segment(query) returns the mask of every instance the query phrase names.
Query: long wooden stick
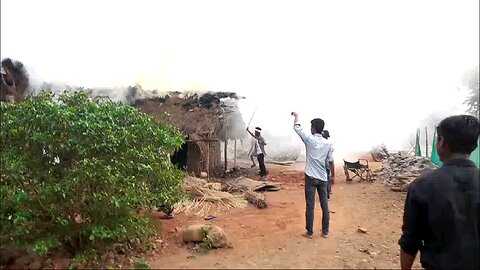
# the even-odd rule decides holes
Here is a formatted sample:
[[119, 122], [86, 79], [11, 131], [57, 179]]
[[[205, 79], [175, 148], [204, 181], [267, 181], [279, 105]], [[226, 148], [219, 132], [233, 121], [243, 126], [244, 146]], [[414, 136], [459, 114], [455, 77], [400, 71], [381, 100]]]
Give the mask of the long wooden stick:
[[250, 127], [251, 122], [257, 110], [258, 106], [256, 106], [254, 111], [248, 123], [247, 128]]

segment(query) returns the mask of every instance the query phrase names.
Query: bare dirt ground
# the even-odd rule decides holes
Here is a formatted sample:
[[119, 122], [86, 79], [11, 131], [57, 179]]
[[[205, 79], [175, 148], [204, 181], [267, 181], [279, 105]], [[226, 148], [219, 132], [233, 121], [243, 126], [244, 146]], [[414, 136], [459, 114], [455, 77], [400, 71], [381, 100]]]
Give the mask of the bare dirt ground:
[[[326, 239], [320, 237], [321, 209], [317, 199], [315, 218], [315, 238], [309, 239], [300, 236], [304, 232], [305, 214], [303, 163], [290, 166], [279, 166], [269, 165], [270, 175], [277, 182], [282, 183], [282, 190], [266, 193], [269, 205], [267, 209], [258, 209], [251, 205], [243, 209], [234, 209], [226, 213], [219, 213], [216, 219], [205, 221], [200, 216], [179, 214], [173, 220], [159, 220], [159, 234], [164, 241], [164, 248], [146, 260], [152, 268], [335, 268], [399, 268], [399, 247], [397, 243], [400, 236], [404, 194], [391, 192], [378, 180], [372, 183], [346, 182], [343, 170], [337, 169], [336, 178], [337, 182], [333, 189], [333, 195], [330, 201], [331, 218], [330, 223], [330, 237]], [[224, 229], [233, 245], [231, 249], [212, 250], [202, 254], [193, 252], [182, 243], [179, 227], [195, 223], [212, 223]], [[358, 226], [367, 229], [367, 234], [358, 232]], [[381, 165], [373, 163], [370, 167], [377, 168]], [[420, 267], [417, 260], [415, 266]]]

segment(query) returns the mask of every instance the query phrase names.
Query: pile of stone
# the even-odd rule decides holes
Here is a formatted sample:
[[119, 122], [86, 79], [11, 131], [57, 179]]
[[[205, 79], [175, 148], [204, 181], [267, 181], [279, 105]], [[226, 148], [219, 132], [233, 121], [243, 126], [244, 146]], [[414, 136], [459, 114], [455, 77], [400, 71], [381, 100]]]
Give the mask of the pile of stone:
[[439, 167], [432, 163], [429, 159], [425, 157], [413, 156], [404, 152], [398, 152], [400, 153], [391, 154], [383, 163], [383, 167], [378, 174], [384, 179], [384, 183], [390, 186], [392, 191], [406, 192], [410, 183], [422, 174], [427, 173]]
[[371, 149], [370, 154], [374, 160], [376, 162], [380, 162], [386, 159], [390, 156], [390, 152], [389, 154], [388, 150], [384, 144], [376, 146], [375, 147]]

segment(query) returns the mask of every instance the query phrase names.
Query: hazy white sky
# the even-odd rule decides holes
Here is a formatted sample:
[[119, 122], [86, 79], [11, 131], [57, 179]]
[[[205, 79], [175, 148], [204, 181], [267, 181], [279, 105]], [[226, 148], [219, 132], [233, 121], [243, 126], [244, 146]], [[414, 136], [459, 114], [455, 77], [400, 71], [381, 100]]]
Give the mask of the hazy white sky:
[[247, 122], [254, 107], [258, 105], [258, 111], [253, 123], [280, 134], [292, 134], [290, 112], [296, 109], [305, 125], [314, 116], [323, 118], [340, 152], [384, 142], [395, 147], [412, 133], [423, 118], [435, 111], [452, 112], [458, 110], [463, 98], [457, 90], [464, 72], [479, 64], [479, 0], [431, 1], [427, 0], [369, 1], [266, 1], [186, 1], [58, 0], [1, 0], [1, 56], [20, 60], [26, 64], [37, 79], [91, 87], [100, 86], [124, 86], [139, 83], [146, 89], [235, 91], [248, 97], [243, 107]]

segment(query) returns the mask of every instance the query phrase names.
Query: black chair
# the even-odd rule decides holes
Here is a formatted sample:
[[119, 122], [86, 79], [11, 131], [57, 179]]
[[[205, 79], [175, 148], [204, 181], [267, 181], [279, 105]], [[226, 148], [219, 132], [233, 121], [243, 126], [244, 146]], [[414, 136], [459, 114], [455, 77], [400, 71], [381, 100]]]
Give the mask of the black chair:
[[[372, 181], [372, 173], [369, 167], [368, 160], [364, 159], [358, 159], [358, 161], [356, 162], [349, 162], [344, 160], [344, 172], [346, 176], [346, 180], [350, 182], [354, 179], [352, 178], [358, 177], [363, 181]], [[350, 172], [354, 173], [354, 177], [350, 178], [349, 173]]]

